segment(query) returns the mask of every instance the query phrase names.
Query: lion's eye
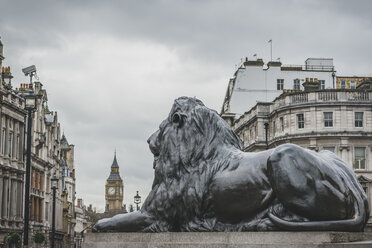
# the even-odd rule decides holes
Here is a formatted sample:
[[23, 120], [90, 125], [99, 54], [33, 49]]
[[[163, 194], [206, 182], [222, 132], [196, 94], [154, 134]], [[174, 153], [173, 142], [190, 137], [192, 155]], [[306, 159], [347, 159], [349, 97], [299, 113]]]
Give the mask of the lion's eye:
[[172, 117], [172, 121], [175, 125], [176, 123], [178, 127], [182, 127], [184, 121], [182, 115], [178, 113], [175, 113]]

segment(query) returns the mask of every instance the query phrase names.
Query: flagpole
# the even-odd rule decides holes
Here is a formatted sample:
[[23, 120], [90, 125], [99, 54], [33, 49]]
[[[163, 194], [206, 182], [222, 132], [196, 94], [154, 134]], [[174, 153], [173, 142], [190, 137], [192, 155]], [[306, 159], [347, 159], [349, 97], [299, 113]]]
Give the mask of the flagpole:
[[271, 49], [271, 62], [272, 60], [272, 39], [270, 43]]
[[270, 56], [271, 60], [269, 61], [272, 61], [272, 40], [271, 38], [268, 42], [270, 43]]

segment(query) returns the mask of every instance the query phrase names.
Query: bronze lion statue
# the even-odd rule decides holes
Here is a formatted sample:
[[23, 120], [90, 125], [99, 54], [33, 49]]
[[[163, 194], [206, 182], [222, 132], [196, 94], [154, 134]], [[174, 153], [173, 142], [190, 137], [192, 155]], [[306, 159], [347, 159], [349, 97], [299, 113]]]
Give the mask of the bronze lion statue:
[[176, 99], [168, 117], [160, 125], [159, 129], [148, 139], [149, 147], [154, 156], [155, 176], [151, 190], [140, 211], [119, 215], [98, 221], [92, 229], [97, 232], [116, 231], [122, 232], [237, 231], [294, 230], [292, 231], [362, 231], [370, 215], [366, 195], [352, 170], [332, 152], [324, 151], [318, 153], [292, 144], [285, 144], [269, 150], [255, 153], [242, 152], [242, 142], [217, 112], [208, 108], [197, 98], [181, 97]]

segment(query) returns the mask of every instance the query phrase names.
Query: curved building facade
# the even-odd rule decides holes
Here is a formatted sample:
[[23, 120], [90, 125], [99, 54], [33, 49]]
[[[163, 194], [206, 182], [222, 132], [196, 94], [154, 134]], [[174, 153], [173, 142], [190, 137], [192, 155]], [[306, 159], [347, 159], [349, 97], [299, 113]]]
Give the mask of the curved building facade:
[[372, 89], [365, 88], [363, 89], [338, 89], [299, 91], [286, 91], [271, 102], [259, 102], [252, 108], [237, 119], [233, 119], [230, 115], [221, 115], [231, 126], [244, 142], [244, 151], [259, 151], [286, 143], [293, 143], [305, 148], [311, 149], [316, 151], [329, 150], [333, 152], [345, 161], [356, 173], [364, 189], [367, 193], [370, 206], [372, 197]]

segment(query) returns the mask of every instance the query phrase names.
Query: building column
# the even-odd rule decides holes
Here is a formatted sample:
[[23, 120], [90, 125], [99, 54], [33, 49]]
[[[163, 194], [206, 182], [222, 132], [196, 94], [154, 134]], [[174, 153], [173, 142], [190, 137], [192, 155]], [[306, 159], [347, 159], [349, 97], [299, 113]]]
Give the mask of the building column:
[[3, 196], [3, 173], [1, 168], [0, 170], [0, 187], [1, 185], [0, 194], [0, 220], [2, 217], [2, 208], [3, 210], [2, 206], [3, 198], [2, 200]]
[[40, 200], [40, 210], [39, 214], [40, 218], [40, 222], [43, 222], [43, 218], [44, 220], [43, 216], [44, 202], [42, 198]]
[[339, 151], [340, 149], [340, 158], [349, 166], [350, 166], [351, 169], [353, 169], [353, 166], [352, 161], [350, 164], [349, 158], [352, 156], [349, 156], [350, 151], [350, 147], [348, 144], [347, 146], [343, 145], [345, 146], [340, 146]]
[[9, 188], [10, 186], [9, 191], [9, 217], [13, 218], [14, 216], [14, 208], [17, 206], [14, 203], [14, 188], [15, 190], [14, 183], [14, 178], [13, 180], [10, 176], [9, 181]]
[[[30, 207], [29, 205], [30, 213], [30, 220], [34, 220], [34, 198], [32, 195], [30, 198]], [[26, 205], [25, 207], [27, 207]]]
[[16, 176], [18, 175], [15, 175], [15, 178], [11, 181], [13, 181], [12, 188], [13, 186], [12, 193], [13, 191], [12, 198], [12, 206], [13, 206], [11, 210], [12, 215], [10, 216], [14, 217], [15, 220], [17, 216], [18, 200], [17, 194], [18, 188], [18, 182]]
[[34, 218], [37, 222], [39, 219], [39, 214], [38, 216], [39, 212], [39, 199], [36, 197], [34, 198], [35, 202], [35, 211], [34, 209], [35, 214], [34, 212], [35, 218]]
[[4, 178], [3, 181], [3, 197], [2, 214], [3, 218], [7, 218], [8, 214], [8, 178]]
[[16, 190], [15, 195], [16, 203], [15, 212], [15, 216], [18, 220], [19, 216], [19, 212], [20, 202], [19, 197], [20, 187], [18, 178], [18, 174], [17, 176], [17, 179], [15, 180]]
[[23, 185], [21, 180], [18, 180], [17, 183], [17, 217], [20, 219], [22, 219], [23, 201], [22, 195], [23, 189]]

